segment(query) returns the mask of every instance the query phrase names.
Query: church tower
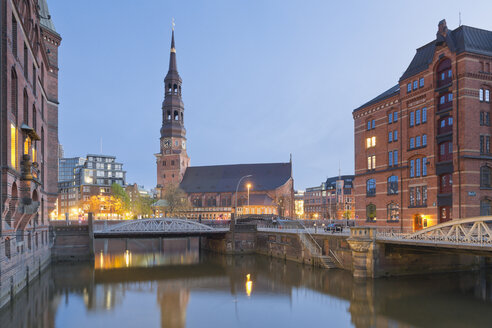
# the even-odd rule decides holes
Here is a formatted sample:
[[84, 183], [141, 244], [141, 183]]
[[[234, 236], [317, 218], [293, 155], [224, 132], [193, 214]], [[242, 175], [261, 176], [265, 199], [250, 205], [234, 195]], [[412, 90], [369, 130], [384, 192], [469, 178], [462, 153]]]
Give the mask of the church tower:
[[170, 55], [169, 69], [164, 81], [165, 96], [162, 107], [162, 126], [160, 132], [160, 153], [156, 154], [157, 172], [157, 190], [161, 196], [163, 191], [169, 184], [179, 185], [188, 166], [190, 161], [186, 151], [186, 131], [184, 125], [184, 105], [182, 101], [182, 81], [177, 70], [176, 53], [174, 37], [174, 28], [173, 26]]

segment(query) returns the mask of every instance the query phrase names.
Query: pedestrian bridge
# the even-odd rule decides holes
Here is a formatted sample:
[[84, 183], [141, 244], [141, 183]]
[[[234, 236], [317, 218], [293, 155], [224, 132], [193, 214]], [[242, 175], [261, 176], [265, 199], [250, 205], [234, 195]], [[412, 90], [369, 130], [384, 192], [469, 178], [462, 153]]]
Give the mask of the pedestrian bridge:
[[130, 220], [115, 224], [94, 224], [94, 238], [121, 237], [127, 237], [158, 236], [182, 237], [207, 235], [216, 234], [223, 234], [229, 231], [229, 226], [211, 226], [189, 220], [177, 218], [154, 218], [150, 219], [146, 219]]
[[412, 233], [404, 233], [377, 231], [377, 240], [402, 244], [409, 244], [413, 245], [472, 250], [492, 251], [492, 216], [481, 216], [462, 219], [454, 220], [443, 223]]

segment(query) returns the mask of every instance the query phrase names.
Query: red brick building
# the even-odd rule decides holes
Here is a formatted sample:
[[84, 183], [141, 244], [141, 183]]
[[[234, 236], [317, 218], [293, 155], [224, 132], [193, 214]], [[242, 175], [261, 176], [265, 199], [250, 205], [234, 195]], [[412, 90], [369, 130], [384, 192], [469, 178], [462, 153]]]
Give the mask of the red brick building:
[[5, 1], [0, 1], [2, 18], [1, 33], [1, 102], [0, 150], [1, 154], [0, 209], [0, 298], [0, 307], [10, 296], [11, 289], [15, 292], [24, 286], [27, 276], [31, 279], [49, 262], [50, 254], [48, 243], [48, 214], [54, 209], [57, 196], [58, 136], [58, 49], [61, 39], [54, 26], [45, 0]]
[[363, 225], [382, 226], [409, 231], [413, 231], [453, 219], [491, 214], [492, 186], [491, 179], [492, 157], [490, 150], [490, 136], [492, 131], [490, 125], [490, 90], [492, 86], [492, 32], [468, 26], [462, 26], [449, 31], [444, 20], [439, 23], [436, 38], [418, 49], [412, 61], [395, 86], [353, 111], [355, 143], [355, 175], [356, 219]]

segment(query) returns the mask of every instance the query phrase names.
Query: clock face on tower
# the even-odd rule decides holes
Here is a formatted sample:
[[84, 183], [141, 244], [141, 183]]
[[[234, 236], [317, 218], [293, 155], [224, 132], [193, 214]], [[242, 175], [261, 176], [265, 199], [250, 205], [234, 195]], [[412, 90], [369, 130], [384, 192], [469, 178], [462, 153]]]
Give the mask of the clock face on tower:
[[172, 144], [172, 142], [170, 138], [165, 138], [163, 142], [163, 146], [166, 148], [170, 148]]
[[186, 149], [186, 142], [184, 141], [182, 141], [182, 148], [185, 149]]

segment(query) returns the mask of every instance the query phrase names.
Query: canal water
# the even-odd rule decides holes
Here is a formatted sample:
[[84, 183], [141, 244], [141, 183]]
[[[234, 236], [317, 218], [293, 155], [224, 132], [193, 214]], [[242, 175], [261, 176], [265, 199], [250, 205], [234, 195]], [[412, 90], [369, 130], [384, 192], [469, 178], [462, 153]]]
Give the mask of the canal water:
[[0, 328], [35, 327], [146, 327], [341, 327], [492, 327], [492, 271], [427, 275], [398, 278], [355, 281], [349, 272], [338, 270], [324, 270], [262, 256], [221, 256], [216, 254], [200, 252], [197, 239], [112, 239], [96, 241], [96, 256], [93, 263], [53, 265], [27, 288], [9, 305], [0, 311]]

